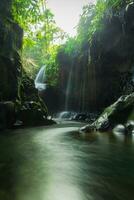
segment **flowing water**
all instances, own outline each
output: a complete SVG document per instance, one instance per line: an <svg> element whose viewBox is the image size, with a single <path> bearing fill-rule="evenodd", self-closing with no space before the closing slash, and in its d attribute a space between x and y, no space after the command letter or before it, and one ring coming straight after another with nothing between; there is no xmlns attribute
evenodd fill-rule
<svg viewBox="0 0 134 200"><path fill-rule="evenodd" d="M46 66L42 66L39 71L34 82L35 84L35 88L36 88L40 91L45 90L47 86L47 84L45 83L47 80L45 70L46 72Z"/></svg>
<svg viewBox="0 0 134 200"><path fill-rule="evenodd" d="M82 135L78 133L78 129L84 124L66 122L65 124L61 124L48 127L43 127L22 129L4 133L0 137L0 200L132 200L134 197L134 139L132 135L127 137L120 134L104 133L93 133Z"/></svg>
<svg viewBox="0 0 134 200"><path fill-rule="evenodd" d="M72 110L78 112L86 112L89 105L87 105L87 104L89 100L89 96L88 92L89 86L88 88L89 83L88 78L89 78L87 70L88 70L88 66L85 65L83 68L85 69L77 69L77 66L71 66L68 74L68 78L66 86L65 97L65 110L70 111Z"/></svg>
<svg viewBox="0 0 134 200"><path fill-rule="evenodd" d="M70 107L70 100L72 96L73 92L72 90L72 86L73 76L72 77L73 73L73 66L71 66L71 70L70 70L67 83L66 93L65 96L66 94L65 103L65 110L69 110L70 109L69 105Z"/></svg>
<svg viewBox="0 0 134 200"><path fill-rule="evenodd" d="M78 62L81 62L77 60L69 66L69 69L67 73L66 71L67 76L65 92L65 108L63 108L67 111L84 112L91 112L92 108L94 110L96 110L96 104L97 94L96 96L97 90L97 82L96 71L95 66L90 64L91 60L89 51L84 51L84 56L85 58L81 64Z"/></svg>

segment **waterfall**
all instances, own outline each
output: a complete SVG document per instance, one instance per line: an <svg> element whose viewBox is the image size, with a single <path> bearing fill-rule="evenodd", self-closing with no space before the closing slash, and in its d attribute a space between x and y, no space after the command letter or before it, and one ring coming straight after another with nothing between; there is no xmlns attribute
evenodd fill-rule
<svg viewBox="0 0 134 200"><path fill-rule="evenodd" d="M88 96L87 98L89 86L88 85L88 72L87 65L82 66L82 64L78 69L77 63L70 67L70 70L68 74L68 77L66 89L65 108L66 111L84 112L86 112L88 107Z"/></svg>
<svg viewBox="0 0 134 200"><path fill-rule="evenodd" d="M72 90L71 92L72 82L72 80L73 66L71 66L71 70L70 70L67 84L66 91L65 96L66 94L65 99L65 110L68 111L70 107L70 100L72 93L71 95Z"/></svg>
<svg viewBox="0 0 134 200"><path fill-rule="evenodd" d="M66 94L65 101L65 111L85 112L83 113L90 112L90 110L91 104L95 106L96 102L96 73L93 65L91 68L90 63L90 59L89 55L90 53L89 51L85 51L83 55L84 59L79 60L75 58L72 64L68 69L67 76L68 74L65 96Z"/></svg>
<svg viewBox="0 0 134 200"><path fill-rule="evenodd" d="M36 77L34 82L35 84L35 88L36 88L40 91L45 90L47 86L46 79L46 73L45 75L46 66L45 65L41 67Z"/></svg>

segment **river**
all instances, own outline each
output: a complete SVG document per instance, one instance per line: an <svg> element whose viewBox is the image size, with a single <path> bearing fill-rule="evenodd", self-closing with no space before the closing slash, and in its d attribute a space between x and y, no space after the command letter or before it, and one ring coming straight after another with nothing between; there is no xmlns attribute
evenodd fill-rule
<svg viewBox="0 0 134 200"><path fill-rule="evenodd" d="M124 136L120 134L102 133L79 134L78 129L84 124L76 123L67 123L50 126L52 127L41 127L21 129L6 132L0 135L0 200L132 200L134 197L134 140L133 136Z"/></svg>

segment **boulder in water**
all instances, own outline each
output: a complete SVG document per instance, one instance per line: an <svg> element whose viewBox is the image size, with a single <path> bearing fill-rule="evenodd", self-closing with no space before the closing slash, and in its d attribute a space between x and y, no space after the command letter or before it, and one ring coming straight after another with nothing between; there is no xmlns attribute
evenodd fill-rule
<svg viewBox="0 0 134 200"><path fill-rule="evenodd" d="M94 127L94 130L105 131L113 129L116 125L121 124L126 124L133 111L134 107L134 93L131 93L133 94L121 96L115 103L105 109L103 113L100 116L95 122L91 124L86 126L85 129L86 133L89 130L90 133L91 127ZM132 127L132 123L131 125L130 127ZM85 130L83 129L82 129L83 131ZM129 125L127 126L129 127Z"/></svg>
<svg viewBox="0 0 134 200"><path fill-rule="evenodd" d="M129 134L133 134L134 132L134 121L131 120L127 122L125 128L126 126L126 133Z"/></svg>
<svg viewBox="0 0 134 200"><path fill-rule="evenodd" d="M113 132L114 133L121 133L125 134L126 130L125 126L122 124L118 124L118 125L114 127Z"/></svg>

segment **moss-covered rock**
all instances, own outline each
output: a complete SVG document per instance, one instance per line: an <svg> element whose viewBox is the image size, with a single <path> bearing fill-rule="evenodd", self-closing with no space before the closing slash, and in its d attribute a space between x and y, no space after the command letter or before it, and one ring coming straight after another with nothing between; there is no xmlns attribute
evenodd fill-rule
<svg viewBox="0 0 134 200"><path fill-rule="evenodd" d="M19 89L19 98L21 106L19 107L23 107L24 105L28 105L28 104L32 106L31 108L36 109L41 109L44 114L43 114L47 119L48 110L46 105L44 101L40 98L38 94L38 90L35 88L34 84L34 80L28 77L28 76L24 70L23 71L21 78Z"/></svg>
<svg viewBox="0 0 134 200"><path fill-rule="evenodd" d="M114 128L114 126L118 125L119 124L126 124L129 119L134 120L134 93L131 93L133 94L121 96L115 103L105 109L104 111L95 122L82 128L81 130L87 132L94 131L92 130L106 131L106 130Z"/></svg>
<svg viewBox="0 0 134 200"><path fill-rule="evenodd" d="M42 123L46 124L45 123L45 119L48 125L47 116L47 109L43 101L39 98L37 90L34 87L34 81L29 78L26 74L22 68L21 60L20 55L20 51L22 46L23 32L19 25L14 22L11 11L12 0L4 0L0 2L0 129L11 128L16 120L22 120L22 124L38 125Z"/></svg>
<svg viewBox="0 0 134 200"><path fill-rule="evenodd" d="M88 25L84 27L84 22L80 29L85 28L85 34L83 33L84 40L80 46L77 44L78 49L71 50L70 51L71 55L65 50L67 45L59 50L58 57L58 62L60 66L59 86L62 92L62 96L64 105L65 105L65 101L63 96L68 96L68 109L78 111L102 111L106 107L110 105L117 100L120 96L129 94L134 91L134 82L132 78L134 74L134 3L128 4L129 1L123 1L122 6L117 8L114 3L114 1L111 1L113 6L109 6L100 16L92 15L94 16L88 18L85 17ZM96 26L93 31L92 39L89 43L89 33L92 28L93 23L98 20L97 17L100 18L100 25ZM98 13L97 9L96 11L92 13ZM98 10L102 10L98 6ZM86 39L86 31L88 37ZM92 12L91 13L91 9L89 15L90 16ZM83 15L83 22L84 20L84 13ZM95 19L92 21L92 17ZM67 93L68 88L68 95Z"/></svg>
<svg viewBox="0 0 134 200"><path fill-rule="evenodd" d="M6 14L6 10L4 14L4 11L3 14L0 19L0 96L1 100L5 100L5 101L9 100L13 100L17 98L18 94L18 88L19 78L21 74L21 65L19 53L18 53L21 47L22 43L23 32L21 28L15 23L14 22L12 18L9 18ZM1 1L0 3L0 8L1 6Z"/></svg>
<svg viewBox="0 0 134 200"><path fill-rule="evenodd" d="M12 1L10 0L2 0L4 1L0 1L0 127L3 128L11 127L13 125L15 117L15 101L18 96L18 92L19 84L21 73L21 64L20 60L19 51L21 49L22 43L23 31L19 26L19 25L14 22L11 13L11 5Z"/></svg>
<svg viewBox="0 0 134 200"><path fill-rule="evenodd" d="M21 106L17 113L17 119L20 121L22 121L22 125L27 126L45 125L50 125L56 123L52 120L48 120L47 118L46 111L38 100L38 102L33 101L29 102L27 102L25 101Z"/></svg>
<svg viewBox="0 0 134 200"><path fill-rule="evenodd" d="M90 84L94 87L90 90L93 90L93 96L95 96L96 102L96 107L100 108L108 106L118 99L122 95L129 94L134 91L134 82L132 81L134 61L134 36L133 38L134 32L134 3L132 3L119 9L113 9L111 8L104 13L104 17L102 20L103 27L101 30L97 30L93 36L92 42L90 46L91 62L89 68L91 68L90 73L94 72L94 81L90 79ZM92 101L90 106L94 106L94 101Z"/></svg>

